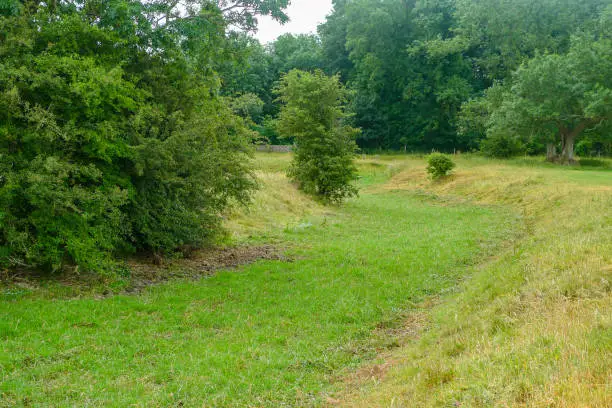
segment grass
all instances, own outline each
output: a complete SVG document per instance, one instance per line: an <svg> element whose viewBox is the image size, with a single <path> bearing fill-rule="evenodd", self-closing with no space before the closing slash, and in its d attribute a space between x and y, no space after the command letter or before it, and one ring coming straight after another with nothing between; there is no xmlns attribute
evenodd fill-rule
<svg viewBox="0 0 612 408"><path fill-rule="evenodd" d="M432 205L413 194L364 192L361 197L326 215L314 214L288 226L283 222L277 234L290 249L294 262L261 262L233 271L222 272L197 282L177 281L151 288L139 296L116 296L107 298L45 299L33 293L4 293L0 306L0 337L1 391L3 405L74 406L202 406L297 406L321 403L338 373L376 355L376 349L394 346L395 338L375 335L377 328L393 326L410 306L453 287L472 263L491 252L517 220L498 208L470 205ZM365 163L362 184L372 186L391 173L386 166ZM273 198L279 191L270 191L257 198L255 209L267 202L275 210L283 207ZM255 225L267 225L269 214L256 215ZM297 192L291 190L283 195L291 198L293 208ZM278 173L279 169L261 168L263 173ZM241 232L245 223L238 221L233 225Z"/></svg>
<svg viewBox="0 0 612 408"><path fill-rule="evenodd" d="M282 233L284 229L300 223L308 216L322 215L331 211L297 190L287 178L285 174L290 162L290 155L275 153L258 153L256 163L256 175L261 188L254 195L252 204L247 208L239 207L232 210L227 216L226 226L233 242L266 241L272 241L282 239Z"/></svg>
<svg viewBox="0 0 612 408"><path fill-rule="evenodd" d="M612 270L612 174L609 170L565 168L520 161L501 162L471 158L459 161L459 169L453 177L437 185L427 182L419 161L410 161L407 169L380 188L392 191L415 192L435 197L453 197L475 203L503 205L521 212L525 221L525 234L495 258L480 265L457 293L446 297L435 307L423 310L430 322L427 327L396 350L385 355L377 362L394 361L383 376L367 379L354 376L339 397L346 406L378 406L561 407L608 407L612 405L610 376L612 364L612 304L610 294Z"/></svg>
<svg viewBox="0 0 612 408"><path fill-rule="evenodd" d="M612 173L603 166L579 170L542 165L525 159L502 162L473 157L458 158L458 170L450 178L434 183L426 179L424 159L404 156L367 156L360 160L362 194L342 207L322 207L301 194L282 176L290 156L282 154L259 154L258 171L263 187L250 211L238 210L229 215L228 226L234 239L241 242L274 241L285 247L294 262L264 261L196 281L177 280L148 289L137 296L54 298L30 288L9 287L0 292L0 406L302 406L335 405L378 407L395 406L512 406L609 407L611 338L610 278L612 274Z"/></svg>

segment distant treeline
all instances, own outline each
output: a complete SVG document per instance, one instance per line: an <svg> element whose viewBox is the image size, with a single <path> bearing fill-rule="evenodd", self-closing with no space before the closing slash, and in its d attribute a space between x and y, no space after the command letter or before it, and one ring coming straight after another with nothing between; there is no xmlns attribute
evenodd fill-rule
<svg viewBox="0 0 612 408"><path fill-rule="evenodd" d="M499 156L518 154L543 154L550 143L561 154L566 144L563 132L570 133L576 128L582 128L575 147L580 155L612 154L612 138L609 124L610 110L589 111L588 106L612 104L609 98L612 69L603 59L610 58L612 17L610 0L335 0L333 11L318 29L318 35L283 35L271 44L261 45L251 37L238 35L235 39L236 52L243 54L244 64L228 67L222 73L225 93L229 95L256 95L261 104L251 103L251 113L260 133L277 143L273 120L279 110L273 90L281 75L293 68L310 71L320 68L329 74L338 74L353 92L354 124L363 130L357 143L364 149L398 149L410 151L471 151L483 148L488 153ZM504 99L519 104L515 107L520 117L501 120L498 108L487 91L493 87L497 89L493 93L505 93ZM518 95L515 88L527 80L519 75L520 68L537 72L545 83L529 85L537 95ZM601 75L595 78L579 67L567 67L580 58L585 65L593 63L586 55L577 55L577 48L592 48ZM565 90L551 88L567 79L557 74L561 70L572 71L574 82ZM566 107L545 106L544 94L554 94ZM533 61L539 58L569 55L574 61ZM598 93L592 100L584 100L584 94Z"/></svg>

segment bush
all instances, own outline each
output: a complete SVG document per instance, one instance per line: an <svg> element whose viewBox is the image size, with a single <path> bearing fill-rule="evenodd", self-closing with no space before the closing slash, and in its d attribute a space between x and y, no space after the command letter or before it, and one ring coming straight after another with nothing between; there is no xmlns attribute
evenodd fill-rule
<svg viewBox="0 0 612 408"><path fill-rule="evenodd" d="M0 19L0 54L3 58L0 73L0 267L18 265L54 271L65 265L79 265L81 269L111 274L115 267L115 256L126 251L147 250L166 252L190 245L197 246L212 238L219 230L221 214L231 202L246 201L255 184L249 166L248 132L242 119L232 113L224 100L211 91L217 79L203 63L218 52L214 42L224 41L223 18L218 10L203 11L199 16L212 24L200 24L196 18L158 29L149 23L142 7L126 7L123 3L103 2L93 7L78 8L40 5L23 9L23 14Z"/></svg>
<svg viewBox="0 0 612 408"><path fill-rule="evenodd" d="M303 191L329 202L339 202L358 193L352 182L357 178L357 170L353 162L356 149L355 137L359 132L345 123L348 116L343 107L347 97L347 91L341 84L337 76L328 77L321 71L310 73L294 70L283 76L278 92L284 105L281 110L278 121L279 132L283 138L294 137L295 145L294 158L288 174L291 179L297 182Z"/></svg>
<svg viewBox="0 0 612 408"><path fill-rule="evenodd" d="M433 179L438 179L447 176L456 165L449 156L439 153L432 153L428 158L428 162L427 171Z"/></svg>
<svg viewBox="0 0 612 408"><path fill-rule="evenodd" d="M515 137L507 135L491 135L481 141L481 151L487 156L497 158L508 158L519 155L525 152L525 148L521 142Z"/></svg>
<svg viewBox="0 0 612 408"><path fill-rule="evenodd" d="M541 142L538 138L532 137L527 140L522 148L527 155L534 156L546 154L546 144Z"/></svg>

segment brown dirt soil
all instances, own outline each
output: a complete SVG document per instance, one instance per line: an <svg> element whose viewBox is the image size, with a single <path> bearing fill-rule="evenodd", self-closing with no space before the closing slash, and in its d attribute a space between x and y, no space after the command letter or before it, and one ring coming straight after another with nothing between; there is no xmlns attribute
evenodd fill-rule
<svg viewBox="0 0 612 408"><path fill-rule="evenodd" d="M401 326L392 328L376 328L374 337L384 337L396 339L393 348L379 352L376 359L354 370L344 374L336 380L340 391L326 397L324 407L351 407L351 400L347 396L365 386L377 384L384 380L389 370L397 366L401 362L393 355L393 350L409 342L418 340L425 329L426 331L430 321L429 310L439 302L438 297L432 297L415 306L415 309L408 312L403 316Z"/></svg>
<svg viewBox="0 0 612 408"><path fill-rule="evenodd" d="M234 268L252 263L259 260L273 260L290 261L280 249L271 245L262 245L258 246L244 246L221 248L213 248L200 250L192 252L187 258L171 260L166 263L158 261L150 257L145 259L133 260L128 263L131 274L131 284L124 290L128 293L139 292L148 286L165 282L171 279L182 278L198 279L204 276L210 276L217 270Z"/></svg>
<svg viewBox="0 0 612 408"><path fill-rule="evenodd" d="M45 291L48 284L59 285L67 289L61 297L79 297L87 294L102 298L119 294L138 294L148 286L160 284L175 279L197 279L207 276L213 275L215 271L223 269L230 269L249 264L259 260L271 260L292 261L284 253L282 249L272 245L260 245L256 246L241 246L221 248L213 248L190 251L184 258L174 259L165 259L149 254L145 254L129 259L126 263L127 269L131 272L126 282L114 290L110 289L105 277L99 275L81 272L73 268L67 268L59 274L47 274L32 269L0 270L0 287L16 288L25 289L29 291Z"/></svg>

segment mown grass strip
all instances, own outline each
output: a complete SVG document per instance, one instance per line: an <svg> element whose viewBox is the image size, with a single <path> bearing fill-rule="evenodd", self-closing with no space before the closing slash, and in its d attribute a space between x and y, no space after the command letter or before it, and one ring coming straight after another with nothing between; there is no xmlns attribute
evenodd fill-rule
<svg viewBox="0 0 612 408"><path fill-rule="evenodd" d="M409 193L366 192L330 216L318 216L287 227L276 236L292 247L293 263L264 261L233 271L222 272L197 282L179 281L153 287L138 296L117 296L105 299L40 299L35 296L2 300L0 306L2 345L0 349L0 391L4 405L31 403L44 406L169 406L179 404L186 406L302 406L324 402L324 393L338 373L375 355L377 349L393 346L393 342L372 335L380 325L392 322L421 300L453 287L482 257L487 255L520 224L520 220L500 208L463 204L435 205ZM378 176L366 174L365 180L378 180Z"/></svg>

